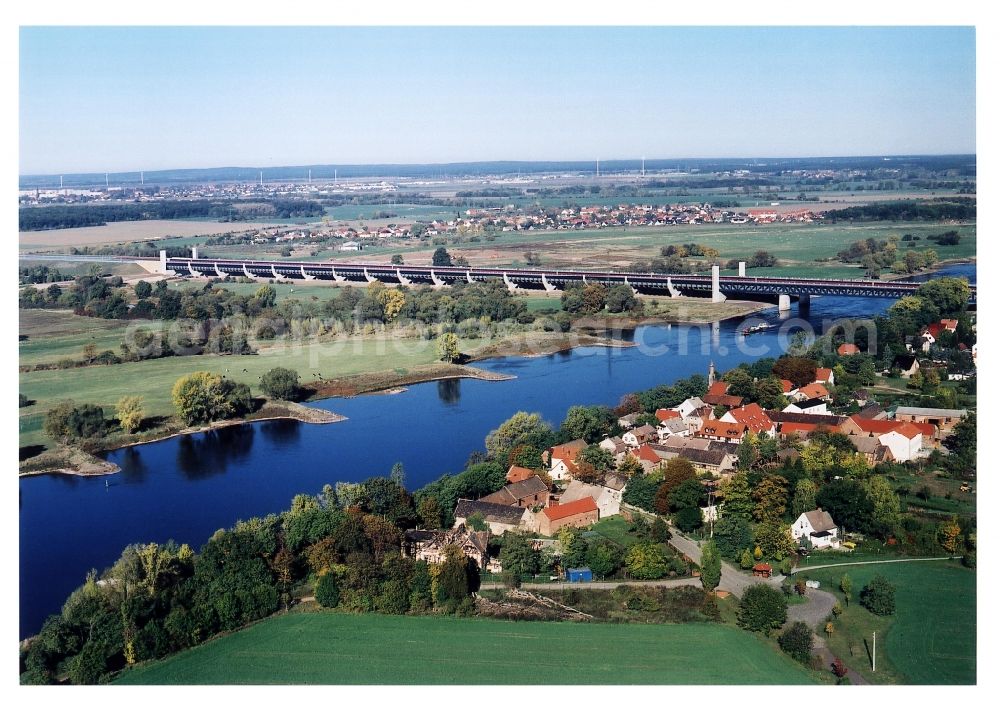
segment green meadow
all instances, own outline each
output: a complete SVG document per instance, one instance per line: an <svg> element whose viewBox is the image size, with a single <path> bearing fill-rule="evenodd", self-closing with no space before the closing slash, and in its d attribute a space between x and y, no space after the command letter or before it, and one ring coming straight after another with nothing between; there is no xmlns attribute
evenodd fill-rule
<svg viewBox="0 0 1000 711"><path fill-rule="evenodd" d="M318 612L281 615L168 658L124 672L117 681L126 684L569 684L813 684L807 670L749 633L719 624L614 625L560 622L517 622L475 618L357 615Z"/></svg>

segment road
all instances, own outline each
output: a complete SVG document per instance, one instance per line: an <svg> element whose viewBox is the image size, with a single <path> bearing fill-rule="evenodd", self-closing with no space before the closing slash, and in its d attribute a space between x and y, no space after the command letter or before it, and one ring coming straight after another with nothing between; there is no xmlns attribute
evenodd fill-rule
<svg viewBox="0 0 1000 711"><path fill-rule="evenodd" d="M834 567L887 564L892 563L900 563L926 561L930 561L949 560L959 558L956 556L947 556L943 557L911 558L850 562L838 563L800 567L793 569L793 573Z"/></svg>
<svg viewBox="0 0 1000 711"><path fill-rule="evenodd" d="M797 605L789 606L786 625L799 621L804 622L813 630L813 652L822 659L823 670L830 670L835 657L826 644L826 640L815 633L815 629L827 620L837 600L833 594L825 591L808 588L806 594L807 602ZM765 580L749 576L723 561L721 579L718 589L728 591L739 596L752 584L764 582L775 587L779 586L784 577L779 575ZM699 543L683 536L679 530L671 528L671 545L680 552L700 564L701 552ZM870 683L854 670L848 669L847 676L853 685L867 685Z"/></svg>

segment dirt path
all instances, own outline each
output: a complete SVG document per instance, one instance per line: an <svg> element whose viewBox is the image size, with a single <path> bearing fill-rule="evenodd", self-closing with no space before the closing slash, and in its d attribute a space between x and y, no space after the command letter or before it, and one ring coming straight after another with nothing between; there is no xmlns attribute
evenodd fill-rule
<svg viewBox="0 0 1000 711"><path fill-rule="evenodd" d="M871 565L928 561L950 560L958 557L956 556L946 556L944 557L908 558L885 560L881 560L850 562L827 564L811 566L807 566L793 569L793 573L803 572L813 570L835 567L852 566Z"/></svg>

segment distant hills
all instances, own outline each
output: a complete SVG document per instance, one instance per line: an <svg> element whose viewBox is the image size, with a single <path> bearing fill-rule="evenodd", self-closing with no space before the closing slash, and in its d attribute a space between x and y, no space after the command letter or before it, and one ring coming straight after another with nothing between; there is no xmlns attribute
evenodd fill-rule
<svg viewBox="0 0 1000 711"><path fill-rule="evenodd" d="M596 161L486 161L431 164L333 164L267 167L227 167L144 171L144 182L151 185L166 184L238 182L257 182L263 170L265 182L284 181L305 181L311 171L313 180L372 178L415 178L438 179L474 176L552 173L575 173L595 175ZM975 176L977 156L967 154L932 156L869 156L847 157L690 159L645 159L646 174L660 172L713 172L741 170L764 174L792 170L908 168L937 171L956 170L961 176ZM105 185L105 172L19 176L20 189L50 189L62 185L68 188L101 187ZM627 172L635 175L641 168L640 159L600 160L601 175ZM114 185L137 185L140 181L139 171L110 173L107 180Z"/></svg>

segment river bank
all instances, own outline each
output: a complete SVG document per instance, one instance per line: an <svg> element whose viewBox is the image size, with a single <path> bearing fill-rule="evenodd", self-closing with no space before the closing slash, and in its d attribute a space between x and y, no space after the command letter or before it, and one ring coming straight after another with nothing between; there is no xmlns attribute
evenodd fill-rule
<svg viewBox="0 0 1000 711"><path fill-rule="evenodd" d="M232 418L194 426L184 426L172 418L154 429L131 435L119 435L100 441L98 451L107 452L127 447L149 444L184 435L196 434L247 423L276 420L290 420L310 424L328 424L343 421L346 417L329 411L310 407L294 402L269 400L254 412L240 418ZM120 467L92 453L71 445L61 445L21 461L19 467L19 477L59 473L86 477L111 475L120 472Z"/></svg>

